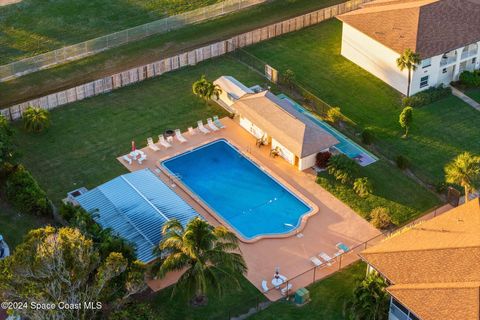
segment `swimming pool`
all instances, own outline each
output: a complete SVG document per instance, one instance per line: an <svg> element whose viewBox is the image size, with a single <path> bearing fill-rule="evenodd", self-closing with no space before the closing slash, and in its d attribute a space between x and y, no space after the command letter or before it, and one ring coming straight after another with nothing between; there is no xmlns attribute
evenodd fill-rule
<svg viewBox="0 0 480 320"><path fill-rule="evenodd" d="M221 139L162 162L163 166L172 174L176 176L218 215L244 238L248 240L261 236L287 234L300 226L302 217L313 209L293 194L267 173L243 155L233 146L225 140Z"/></svg>
<svg viewBox="0 0 480 320"><path fill-rule="evenodd" d="M283 94L279 94L278 96L280 99L288 101L295 109L309 117L313 122L332 135L340 142L336 145L334 147L342 153L349 157L353 159L357 159L360 165L366 166L377 161L378 158L338 131L334 128L323 121L305 109L300 105L290 98Z"/></svg>

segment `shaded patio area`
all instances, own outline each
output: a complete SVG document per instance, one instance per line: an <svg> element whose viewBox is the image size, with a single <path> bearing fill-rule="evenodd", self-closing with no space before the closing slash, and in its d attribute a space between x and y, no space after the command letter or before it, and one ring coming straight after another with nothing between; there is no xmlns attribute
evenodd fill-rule
<svg viewBox="0 0 480 320"><path fill-rule="evenodd" d="M248 266L247 278L262 292L262 281L265 280L270 290L266 295L271 301L281 298L280 290L273 289L272 281L276 268L289 279L293 290L310 284L314 278L318 280L336 271L340 268L359 259L355 253L346 254L331 265L311 270L313 265L309 258L323 252L333 257L338 250L335 244L342 242L352 249L381 233L339 200L318 185L315 181L316 176L313 170L300 171L280 157L271 158L269 146L257 147L255 138L230 118L223 118L222 122L227 128L206 135L199 133L192 135L184 133L187 142L181 144L176 138L169 149L161 147L159 151L154 151L147 147L142 149L148 158L141 165L134 161L130 166L121 157L117 159L131 171L147 168L152 170L212 225L219 225L221 221L214 212L186 189L179 180L168 175L159 163L186 151L219 139L226 139L248 157L301 198L315 205L317 212L310 217L298 234L293 234L287 237L263 239L252 243L241 242L240 247ZM149 281L149 286L154 290L159 290L175 282L180 274L173 274L165 279ZM301 277L293 278L305 271L309 271ZM379 242L382 237L377 237Z"/></svg>

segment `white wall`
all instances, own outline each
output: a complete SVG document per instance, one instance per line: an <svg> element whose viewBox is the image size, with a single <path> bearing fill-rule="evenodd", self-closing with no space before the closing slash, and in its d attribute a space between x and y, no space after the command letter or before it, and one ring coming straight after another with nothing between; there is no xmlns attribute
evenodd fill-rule
<svg viewBox="0 0 480 320"><path fill-rule="evenodd" d="M399 54L347 24L343 23L342 47L341 52L342 55L356 64L382 80L391 86L406 95L407 90L408 74L405 69L402 73L396 66L396 60L399 56Z"/></svg>
<svg viewBox="0 0 480 320"><path fill-rule="evenodd" d="M288 162L293 165L295 164L295 155L285 147L273 138L272 139L272 144L271 146L272 150L278 147L279 151L279 155L283 158Z"/></svg>
<svg viewBox="0 0 480 320"><path fill-rule="evenodd" d="M316 154L314 154L300 159L299 161L298 168L300 170L305 170L314 166L315 166L316 162Z"/></svg>
<svg viewBox="0 0 480 320"><path fill-rule="evenodd" d="M246 118L242 117L240 117L240 125L250 133L258 139L264 137L266 140L267 138L267 134L259 128L252 123L251 121Z"/></svg>

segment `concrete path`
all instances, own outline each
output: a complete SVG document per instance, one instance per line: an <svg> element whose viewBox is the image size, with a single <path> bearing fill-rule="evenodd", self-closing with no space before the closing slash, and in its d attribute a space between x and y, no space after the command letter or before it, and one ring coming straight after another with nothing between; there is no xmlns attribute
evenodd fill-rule
<svg viewBox="0 0 480 320"><path fill-rule="evenodd" d="M453 87L451 87L452 91L452 94L463 100L463 101L471 106L477 110L480 111L480 103L477 102L463 93L463 92Z"/></svg>

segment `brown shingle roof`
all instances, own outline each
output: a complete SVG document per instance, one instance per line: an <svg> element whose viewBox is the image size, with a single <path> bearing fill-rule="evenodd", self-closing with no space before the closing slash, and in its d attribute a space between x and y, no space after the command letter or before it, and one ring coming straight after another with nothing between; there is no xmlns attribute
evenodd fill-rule
<svg viewBox="0 0 480 320"><path fill-rule="evenodd" d="M387 290L403 304L422 319L480 319L480 313L480 214L480 202L478 198L467 204L456 208L440 216L417 225L407 230L394 235L375 246L366 250L359 255L387 278L393 284Z"/></svg>
<svg viewBox="0 0 480 320"><path fill-rule="evenodd" d="M301 158L314 154L339 143L337 139L314 123L306 116L298 111L285 100L280 99L267 90L259 93L246 95L232 105L233 109L238 111L243 116L251 121L257 126L288 149L297 156Z"/></svg>
<svg viewBox="0 0 480 320"><path fill-rule="evenodd" d="M421 55L422 59L436 56L467 45L480 41L480 0L379 0L367 4L361 9L343 14L337 18L400 54L408 47Z"/></svg>

